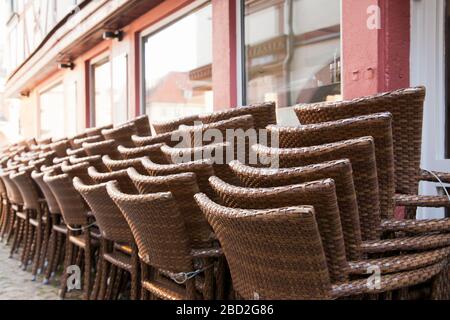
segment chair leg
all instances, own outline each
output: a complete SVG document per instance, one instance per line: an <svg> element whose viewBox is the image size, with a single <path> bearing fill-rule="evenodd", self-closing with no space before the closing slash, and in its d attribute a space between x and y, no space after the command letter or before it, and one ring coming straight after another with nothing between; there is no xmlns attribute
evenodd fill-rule
<svg viewBox="0 0 450 320"><path fill-rule="evenodd" d="M43 237L43 232L42 227L43 229L42 223L38 223L38 225L36 228L36 240L34 254L33 259L32 276L33 276L32 280L34 281L36 280L36 276L39 268L39 264L41 256L41 249L43 244L42 235Z"/></svg>
<svg viewBox="0 0 450 320"><path fill-rule="evenodd" d="M57 271L59 266L63 264L64 264L65 250L66 246L66 242L68 238L67 235L63 234L57 233L58 237L57 247L55 255L55 259L53 265L51 269L51 276L53 276Z"/></svg>
<svg viewBox="0 0 450 320"><path fill-rule="evenodd" d="M47 221L44 226L43 239L41 251L39 254L38 267L37 272L38 274L42 273L45 267L46 258L49 247L50 238L52 225L50 221Z"/></svg>
<svg viewBox="0 0 450 320"><path fill-rule="evenodd" d="M56 253L58 244L58 240L59 236L56 231L52 230L49 241L49 246L47 256L48 263L44 274L44 284L48 284L50 279L54 260L56 260Z"/></svg>
<svg viewBox="0 0 450 320"><path fill-rule="evenodd" d="M10 210L9 214L8 212L10 219L9 219L10 221L8 227L6 244L8 245L9 244L11 239L12 239L14 226L16 224L16 220L18 220L18 218L16 216L14 211L12 210Z"/></svg>
<svg viewBox="0 0 450 320"><path fill-rule="evenodd" d="M63 271L61 279L61 286L59 295L61 299L64 299L67 291L67 281L68 277L67 270L70 265L71 265L72 261L73 249L73 245L69 240L70 234L70 230L67 234L66 244L66 248Z"/></svg>
<svg viewBox="0 0 450 320"><path fill-rule="evenodd" d="M131 282L131 289L130 296L131 300L137 300L139 299L140 287L140 265L136 244L132 244L132 255L131 257L132 261Z"/></svg>
<svg viewBox="0 0 450 320"><path fill-rule="evenodd" d="M96 270L94 284L91 295L90 300L99 300L100 282L101 284L102 276L102 266L101 268L102 261L101 256L99 256L96 263Z"/></svg>
<svg viewBox="0 0 450 320"><path fill-rule="evenodd" d="M85 300L89 300L90 295L91 281L91 261L92 257L91 252L90 239L89 230L85 231L86 246L84 252L84 258L85 256L84 263L84 292L83 299Z"/></svg>
<svg viewBox="0 0 450 320"><path fill-rule="evenodd" d="M99 300L104 300L106 299L106 295L108 284L108 278L110 271L110 263L101 257L100 259L101 261L101 279L99 295Z"/></svg>
<svg viewBox="0 0 450 320"><path fill-rule="evenodd" d="M13 227L9 234L9 236L12 236L13 234L13 240L10 252L10 256L8 257L12 258L18 245L19 234L21 233L23 219L14 219L16 220L15 223L16 224L15 228Z"/></svg>
<svg viewBox="0 0 450 320"><path fill-rule="evenodd" d="M22 266L23 270L26 270L29 264L30 257L32 252L32 249L35 237L34 238L35 228L29 223L28 219L26 222L28 226L28 234L26 238L25 236L25 241L24 248L22 256Z"/></svg>
<svg viewBox="0 0 450 320"><path fill-rule="evenodd" d="M148 266L147 264L141 261L141 283L144 281L148 280L149 273ZM141 285L141 300L148 300L149 298L149 292L145 289L143 285Z"/></svg>
<svg viewBox="0 0 450 320"><path fill-rule="evenodd" d="M117 268L116 266L111 264L110 266L109 281L107 288L105 300L112 300L112 296L114 284L115 280L116 280Z"/></svg>

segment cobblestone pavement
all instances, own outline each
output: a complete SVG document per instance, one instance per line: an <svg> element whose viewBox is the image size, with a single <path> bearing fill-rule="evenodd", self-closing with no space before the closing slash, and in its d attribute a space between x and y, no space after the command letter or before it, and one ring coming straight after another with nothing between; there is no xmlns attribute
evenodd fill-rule
<svg viewBox="0 0 450 320"><path fill-rule="evenodd" d="M38 277L36 282L31 281L32 278L29 266L28 271L23 271L19 266L18 255L17 253L13 259L9 259L9 246L5 246L5 243L0 243L0 300L58 300L58 284L54 281L49 285L44 285L42 282L42 277Z"/></svg>

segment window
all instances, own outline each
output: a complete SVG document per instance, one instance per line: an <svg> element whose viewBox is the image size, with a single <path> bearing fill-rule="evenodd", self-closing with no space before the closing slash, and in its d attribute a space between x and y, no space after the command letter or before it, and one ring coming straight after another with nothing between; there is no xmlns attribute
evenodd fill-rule
<svg viewBox="0 0 450 320"><path fill-rule="evenodd" d="M61 137L65 136L65 125L64 94L64 86L60 83L40 93L39 108L40 106L40 136L44 138L49 137Z"/></svg>
<svg viewBox="0 0 450 320"><path fill-rule="evenodd" d="M65 94L66 102L65 104L66 108L66 135L69 136L75 135L77 132L77 100L78 96L77 83L76 81L72 81L67 83L66 88L66 96Z"/></svg>
<svg viewBox="0 0 450 320"><path fill-rule="evenodd" d="M91 65L92 79L92 91L91 116L91 126L100 126L107 125L112 123L112 87L111 64L109 58L107 57Z"/></svg>
<svg viewBox="0 0 450 320"><path fill-rule="evenodd" d="M113 111L114 123L122 123L127 121L128 117L128 58L126 54L122 54L117 56L113 58L112 63L112 70L113 74L112 81L113 93L112 91L113 107Z"/></svg>
<svg viewBox="0 0 450 320"><path fill-rule="evenodd" d="M446 106L445 111L445 158L450 160L450 0L446 0L445 5L446 9L445 16L445 94L445 102Z"/></svg>
<svg viewBox="0 0 450 320"><path fill-rule="evenodd" d="M243 0L242 5L243 18L244 66L244 78L243 99L246 104L256 103L264 101L275 101L279 107L290 106L299 103L306 103L340 99L340 75L341 71L340 54L340 0Z"/></svg>
<svg viewBox="0 0 450 320"><path fill-rule="evenodd" d="M143 79L143 103L145 113L154 121L161 121L189 115L201 113L212 110L213 91L212 84L212 14L211 5L208 4L176 21L164 28L145 36L143 40L143 62L144 66Z"/></svg>

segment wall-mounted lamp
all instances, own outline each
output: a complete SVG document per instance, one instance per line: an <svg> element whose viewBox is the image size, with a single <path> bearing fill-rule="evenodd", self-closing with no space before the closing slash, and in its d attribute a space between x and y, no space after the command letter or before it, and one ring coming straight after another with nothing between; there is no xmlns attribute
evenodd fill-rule
<svg viewBox="0 0 450 320"><path fill-rule="evenodd" d="M25 97L29 97L30 95L30 91L26 90L20 92L20 96Z"/></svg>
<svg viewBox="0 0 450 320"><path fill-rule="evenodd" d="M124 38L123 37L124 32L121 30L117 30L115 31L105 31L103 34L103 39L107 40L108 39L118 39L116 40L120 41Z"/></svg>
<svg viewBox="0 0 450 320"><path fill-rule="evenodd" d="M69 62L65 63L59 63L58 68L61 69L68 69L73 70L75 66L73 62Z"/></svg>

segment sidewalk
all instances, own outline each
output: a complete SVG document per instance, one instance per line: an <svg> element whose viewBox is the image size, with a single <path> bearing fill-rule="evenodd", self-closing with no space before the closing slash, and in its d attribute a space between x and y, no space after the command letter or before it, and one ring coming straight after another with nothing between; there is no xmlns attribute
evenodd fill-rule
<svg viewBox="0 0 450 320"><path fill-rule="evenodd" d="M58 286L55 282L49 285L44 285L42 282L42 277L38 277L36 282L31 281L32 277L30 271L31 267L28 268L28 271L24 271L19 268L18 254L13 259L9 259L9 246L7 247L4 243L0 243L0 300L58 300Z"/></svg>

